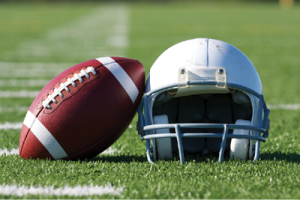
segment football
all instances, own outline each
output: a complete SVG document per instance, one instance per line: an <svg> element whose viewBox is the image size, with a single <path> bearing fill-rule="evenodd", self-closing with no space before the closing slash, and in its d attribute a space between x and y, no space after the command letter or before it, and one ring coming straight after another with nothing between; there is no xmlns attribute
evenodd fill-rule
<svg viewBox="0 0 300 200"><path fill-rule="evenodd" d="M31 105L25 117L21 132L19 147L19 154L22 158L59 159L71 159L90 158L97 155L109 147L119 138L129 125L135 114L141 100L144 90L145 74L143 65L137 60L119 57L102 57L78 64L64 71L51 80L39 93Z"/></svg>

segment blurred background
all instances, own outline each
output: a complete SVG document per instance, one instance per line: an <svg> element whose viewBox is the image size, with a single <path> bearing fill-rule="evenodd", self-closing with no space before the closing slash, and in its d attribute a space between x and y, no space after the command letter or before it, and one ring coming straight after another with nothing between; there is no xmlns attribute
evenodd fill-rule
<svg viewBox="0 0 300 200"><path fill-rule="evenodd" d="M1 72L0 79L0 95L32 98L50 79L63 70L77 63L97 57L108 56L123 56L140 60L144 64L147 73L158 56L169 47L179 42L194 38L212 38L224 41L235 46L245 53L257 68L263 83L265 98L269 104L296 104L300 101L299 90L300 36L300 10L299 1L295 0L188 0L128 0L124 1L80 0L71 1L57 0L0 0L0 68ZM1 99L2 104L12 102ZM26 105L31 101L23 99Z"/></svg>

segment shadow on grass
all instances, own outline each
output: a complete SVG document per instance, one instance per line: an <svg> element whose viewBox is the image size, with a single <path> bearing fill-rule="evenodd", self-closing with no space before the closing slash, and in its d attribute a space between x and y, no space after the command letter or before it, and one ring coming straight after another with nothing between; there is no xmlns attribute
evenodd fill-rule
<svg viewBox="0 0 300 200"><path fill-rule="evenodd" d="M80 161L85 162L95 162L99 161L101 162L122 163L129 163L133 162L148 163L146 156L142 155L106 155L104 156L99 156L89 159L84 159ZM283 161L295 163L300 163L300 154L294 153L286 153L276 152L274 153L264 153L260 154L260 160L279 161ZM217 162L218 160L218 154L210 154L205 156L201 155L193 154L185 154L186 161L189 162ZM230 160L229 155L225 155L224 157L224 161L228 161ZM175 155L174 156L174 160L179 161L179 157ZM157 162L159 161L155 161L153 162Z"/></svg>
<svg viewBox="0 0 300 200"><path fill-rule="evenodd" d="M120 163L141 162L149 163L146 155L102 155L89 159L85 159L81 161L86 162L93 162L98 161L107 162ZM218 159L217 154L210 154L203 156L205 155L199 154L193 154L185 153L185 160L188 162L194 161L198 162L202 162L217 161ZM173 157L172 161L177 161L180 162L180 159L178 154L173 154L174 158ZM158 161L160 160L154 161L153 159L154 163L160 162ZM171 160L164 160L167 161L171 161Z"/></svg>
<svg viewBox="0 0 300 200"><path fill-rule="evenodd" d="M101 156L102 155L89 159L85 159L81 161L84 162L91 162L100 161L104 162L123 163L139 162L144 163L149 163L147 159L146 155L105 155ZM218 159L217 154L211 154L203 156L204 155L198 154L193 154L185 153L185 160L188 162L196 161L197 162L206 162L217 161ZM167 161L175 161L179 163L180 161L179 155L175 154L174 153L174 158L171 160L164 160ZM156 163L160 161L158 160L156 161L153 162Z"/></svg>
<svg viewBox="0 0 300 200"><path fill-rule="evenodd" d="M279 152L275 152L273 153L264 153L260 154L260 159L263 160L280 161L284 161L296 163L300 163L300 154L294 153L285 153Z"/></svg>
<svg viewBox="0 0 300 200"><path fill-rule="evenodd" d="M81 161L84 162L92 162L99 161L104 162L121 163L141 162L148 162L146 156L128 155L107 155L103 156L99 156L89 159L85 159Z"/></svg>

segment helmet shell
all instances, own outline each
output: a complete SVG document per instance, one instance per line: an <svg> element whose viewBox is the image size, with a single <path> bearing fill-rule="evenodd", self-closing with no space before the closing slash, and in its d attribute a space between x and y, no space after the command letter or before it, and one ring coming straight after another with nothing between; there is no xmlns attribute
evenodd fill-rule
<svg viewBox="0 0 300 200"><path fill-rule="evenodd" d="M199 68L216 68L221 67L225 69L227 78L226 82L243 86L253 90L259 94L263 93L261 81L259 76L254 66L244 53L235 47L225 42L213 39L200 38L184 41L174 45L161 54L152 66L146 85L146 92L147 92L174 84L178 83L178 70L183 67L187 69L196 67ZM222 89L217 89L220 91L211 91L215 93L222 93ZM223 92L229 92L227 88L223 88ZM206 87L205 94L208 91Z"/></svg>

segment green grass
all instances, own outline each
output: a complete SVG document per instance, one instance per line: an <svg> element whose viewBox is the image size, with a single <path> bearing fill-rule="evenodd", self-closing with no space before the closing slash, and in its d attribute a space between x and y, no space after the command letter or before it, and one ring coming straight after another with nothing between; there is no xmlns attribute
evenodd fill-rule
<svg viewBox="0 0 300 200"><path fill-rule="evenodd" d="M298 82L298 64L300 61L299 53L300 39L299 41L300 28L299 5L293 9L288 11L280 9L277 4L202 4L186 4L188 5L173 4L143 5L135 6L132 11L131 42L129 49L129 56L138 58L143 62L147 69L149 69L157 57L164 51L171 46L179 42L189 39L203 37L213 38L227 42L235 46L244 52L248 56L255 66L261 77L264 88L265 99L271 104L286 103L298 103L300 100ZM140 49L148 49L144 52Z"/></svg>
<svg viewBox="0 0 300 200"><path fill-rule="evenodd" d="M0 185L7 184L25 185L62 187L66 185L106 185L109 181L113 186L124 187L122 196L92 196L92 198L173 198L237 198L241 199L252 198L278 198L287 199L300 198L300 140L299 136L300 111L272 110L270 116L271 124L270 135L266 143L262 143L260 161L256 162L248 161L230 161L227 156L222 164L218 164L217 157L211 155L206 157L202 156L187 155L187 161L185 165L180 165L178 157L171 161L159 161L153 166L146 161L145 148L145 142L140 140L135 128L137 117L132 121L131 126L112 147L118 149L113 155L100 155L92 159L79 161L70 161L30 160L22 159L18 156L0 156ZM130 11L129 36L129 45L126 49L126 56L140 60L144 64L147 74L156 58L165 50L171 46L181 41L198 37L207 37L225 41L235 46L244 52L255 65L261 77L264 89L265 99L268 104L294 104L300 102L299 89L300 81L298 77L300 58L300 5L295 5L293 9L287 11L279 8L277 4L209 4L191 4L168 3L164 4L128 4ZM6 51L17 51L20 44L37 39L42 40L48 32L55 28L70 24L84 16L102 4L45 4L31 5L0 4L0 62L17 62L13 59L8 59L4 56ZM10 149L18 147L20 130L0 130L0 149L6 148ZM0 106L6 107L30 106L33 98L0 98ZM26 112L20 111L15 113L9 112L0 112L0 122L22 122ZM33 196L29 195L21 198L75 198L67 196ZM42 89L37 87L31 88L21 86L17 88L1 88L1 90L37 90ZM5 196L0 194L0 198L20 198L16 196ZM73 62L69 60L57 60L61 62Z"/></svg>
<svg viewBox="0 0 300 200"><path fill-rule="evenodd" d="M18 44L33 39L38 39L42 37L45 32L50 30L61 25L67 24L68 22L72 21L77 18L88 13L92 9L91 5L61 4L50 4L52 5L44 4L22 3L20 4L1 4L0 9L0 23L2 28L0 30L0 45L1 47L0 52L12 50L16 48ZM1 60L4 60L3 56Z"/></svg>

